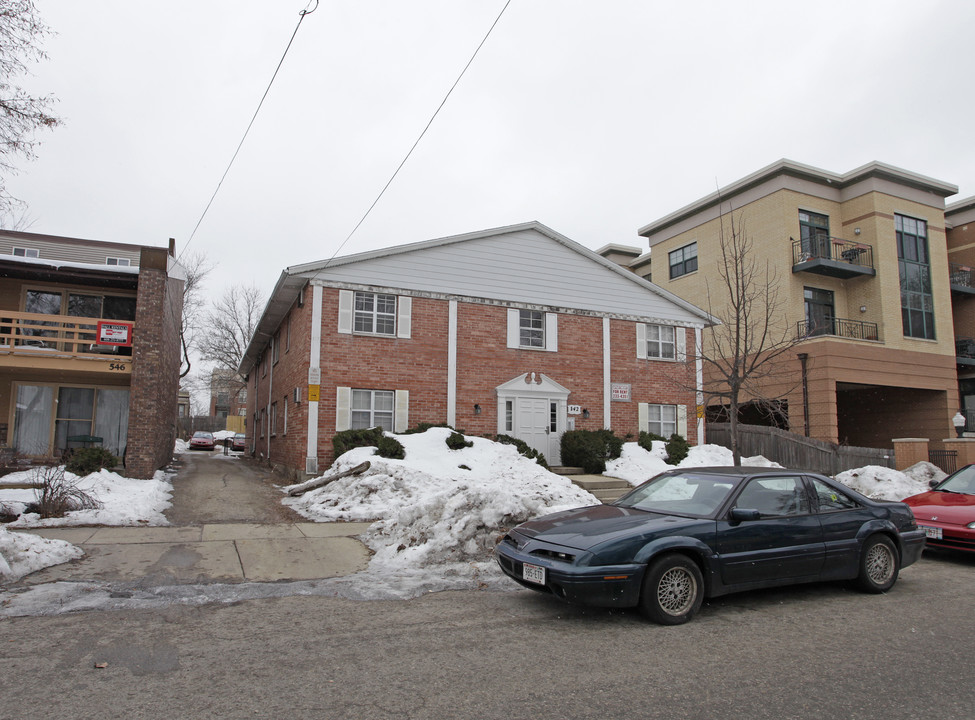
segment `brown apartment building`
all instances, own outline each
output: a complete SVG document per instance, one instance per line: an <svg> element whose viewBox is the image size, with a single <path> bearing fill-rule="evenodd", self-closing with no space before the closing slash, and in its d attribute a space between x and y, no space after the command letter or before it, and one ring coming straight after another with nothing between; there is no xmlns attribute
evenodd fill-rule
<svg viewBox="0 0 975 720"><path fill-rule="evenodd" d="M0 444L37 459L58 459L66 449L99 444L124 459L124 474L145 479L171 460L174 439L180 357L179 332L181 321L184 274L174 258L172 240L168 248L104 242L0 230Z"/></svg>
<svg viewBox="0 0 975 720"><path fill-rule="evenodd" d="M968 431L975 431L975 196L948 204L945 210L950 283L956 350L960 400Z"/></svg>
<svg viewBox="0 0 975 720"><path fill-rule="evenodd" d="M959 382L956 370L955 332L960 329L951 309L955 282L950 280L945 198L958 192L953 185L874 161L841 176L784 159L639 229L653 252L652 282L708 311L708 288L718 288L720 231L728 232L732 215L752 242L754 254L774 267L779 282L780 322L803 341L782 362L781 373L768 380L761 394L780 398L778 424L818 439L869 447L889 447L892 437L926 437L936 443L954 435L951 419L959 409ZM975 268L975 235L963 224L975 219L971 203L953 212L953 257ZM774 421L746 407L743 422ZM960 302L974 302L974 281ZM964 327L969 337L975 337L975 327ZM802 364L800 354L805 356L805 391Z"/></svg>

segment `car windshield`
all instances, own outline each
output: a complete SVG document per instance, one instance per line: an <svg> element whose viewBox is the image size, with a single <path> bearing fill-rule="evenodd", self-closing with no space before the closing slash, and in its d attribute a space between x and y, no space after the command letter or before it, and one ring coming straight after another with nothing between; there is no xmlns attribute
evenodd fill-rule
<svg viewBox="0 0 975 720"><path fill-rule="evenodd" d="M728 496L735 486L737 479L689 473L660 476L642 485L618 502L619 506L670 514L696 516L709 516L714 514Z"/></svg>
<svg viewBox="0 0 975 720"><path fill-rule="evenodd" d="M207 432L198 431L194 434L194 438L209 439L211 436L211 434Z"/></svg>
<svg viewBox="0 0 975 720"><path fill-rule="evenodd" d="M964 467L944 481L941 485L937 486L936 490L975 495L975 465Z"/></svg>

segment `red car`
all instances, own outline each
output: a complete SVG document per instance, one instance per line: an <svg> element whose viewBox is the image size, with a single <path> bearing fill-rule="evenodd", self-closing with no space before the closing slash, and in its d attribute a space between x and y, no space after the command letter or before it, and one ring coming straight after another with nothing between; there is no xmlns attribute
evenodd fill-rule
<svg viewBox="0 0 975 720"><path fill-rule="evenodd" d="M198 431L194 433L189 442L189 449L215 450L215 441L212 433L203 431Z"/></svg>
<svg viewBox="0 0 975 720"><path fill-rule="evenodd" d="M245 434L241 433L236 433L233 438L231 445L231 450L236 451L244 451L246 448L246 438Z"/></svg>
<svg viewBox="0 0 975 720"><path fill-rule="evenodd" d="M971 551L975 551L975 463L962 468L940 482L932 481L932 490L904 499L904 503L911 507L919 527L925 530L927 547Z"/></svg>

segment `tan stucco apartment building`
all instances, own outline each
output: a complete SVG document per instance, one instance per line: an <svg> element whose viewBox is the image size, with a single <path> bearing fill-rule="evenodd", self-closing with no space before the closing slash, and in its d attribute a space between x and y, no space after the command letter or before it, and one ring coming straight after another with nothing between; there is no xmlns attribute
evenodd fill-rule
<svg viewBox="0 0 975 720"><path fill-rule="evenodd" d="M778 281L780 322L804 340L782 359L784 372L768 381L766 396L781 396L779 423L794 432L829 441L869 447L890 447L891 438L926 437L935 444L954 435L951 419L960 408L944 199L957 193L956 186L876 161L841 175L783 159L640 229L652 249L652 282L718 316L720 235L729 232L732 217L752 242L754 256L774 268ZM741 419L754 423L757 412ZM975 250L969 259L975 268Z"/></svg>

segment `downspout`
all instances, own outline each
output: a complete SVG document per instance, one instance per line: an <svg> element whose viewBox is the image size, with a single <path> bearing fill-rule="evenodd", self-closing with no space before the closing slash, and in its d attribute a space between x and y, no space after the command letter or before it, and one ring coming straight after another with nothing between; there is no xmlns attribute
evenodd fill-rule
<svg viewBox="0 0 975 720"><path fill-rule="evenodd" d="M268 348L270 354L269 361L270 368L269 371L269 392L267 402L267 421L268 425L267 430L267 449L266 460L270 463L271 457L270 451L271 431L272 424L271 413L271 399L273 395L274 354L275 341L272 335Z"/></svg>
<svg viewBox="0 0 975 720"><path fill-rule="evenodd" d="M801 365L801 377L803 405L804 435L808 438L810 425L809 410L808 383L807 365L808 353L798 353L797 356Z"/></svg>

